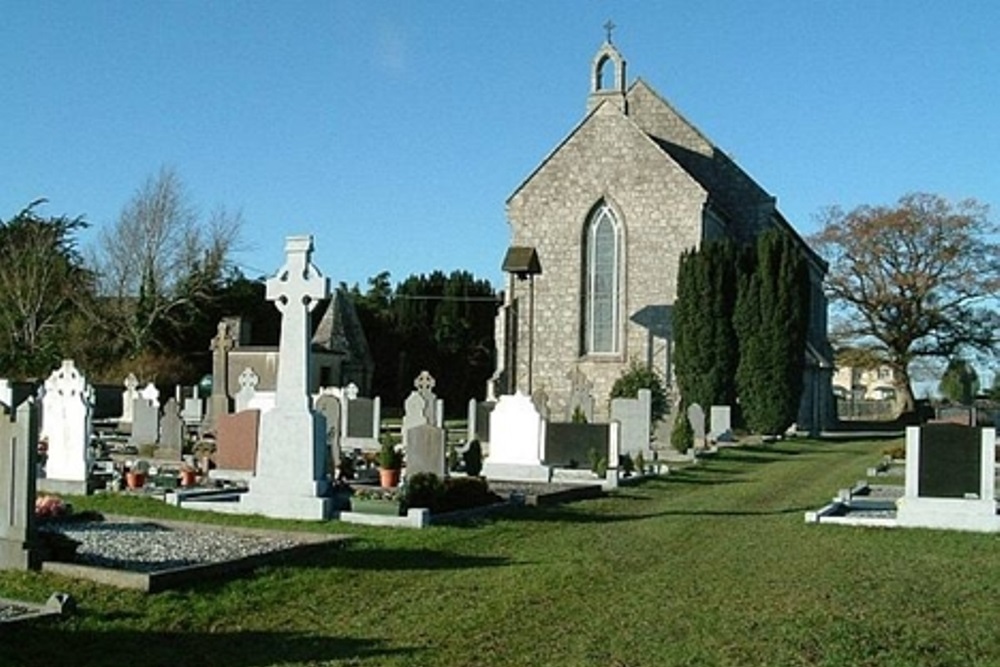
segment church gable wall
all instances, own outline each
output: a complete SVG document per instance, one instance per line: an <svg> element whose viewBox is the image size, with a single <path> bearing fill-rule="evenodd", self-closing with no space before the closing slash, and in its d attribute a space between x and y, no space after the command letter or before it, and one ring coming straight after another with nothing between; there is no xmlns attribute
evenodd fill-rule
<svg viewBox="0 0 1000 667"><path fill-rule="evenodd" d="M734 233L746 240L769 226L774 209L774 199L724 153L716 147L681 115L641 81L630 90L628 95L630 116L643 130L659 141L662 147L709 190L714 202L725 209L736 225Z"/></svg>
<svg viewBox="0 0 1000 667"><path fill-rule="evenodd" d="M703 234L704 190L628 120L609 104L599 109L546 162L507 204L513 235L512 245L534 246L538 252L543 272L535 280L533 388L543 388L550 398L553 416L562 416L571 389L567 374L577 365L593 383L593 394L599 409L606 411L610 388L631 358L647 360L647 331L628 321L631 316L646 306L671 304L675 297L677 264L682 250L699 245ZM611 204L622 226L621 319L625 322L620 353L612 357L580 358L584 225L592 209L603 197ZM528 292L526 282L514 285L521 304L518 383L523 390L527 388Z"/></svg>

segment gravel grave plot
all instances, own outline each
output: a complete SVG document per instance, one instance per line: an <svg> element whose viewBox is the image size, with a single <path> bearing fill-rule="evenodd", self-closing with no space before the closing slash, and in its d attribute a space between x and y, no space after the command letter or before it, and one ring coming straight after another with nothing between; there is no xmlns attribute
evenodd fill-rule
<svg viewBox="0 0 1000 667"><path fill-rule="evenodd" d="M223 562L295 547L299 542L288 539L236 534L228 531L175 529L155 523L104 521L87 521L83 522L46 522L39 530L59 533L81 543L76 552L75 563L97 567L142 572L153 572L208 563Z"/></svg>

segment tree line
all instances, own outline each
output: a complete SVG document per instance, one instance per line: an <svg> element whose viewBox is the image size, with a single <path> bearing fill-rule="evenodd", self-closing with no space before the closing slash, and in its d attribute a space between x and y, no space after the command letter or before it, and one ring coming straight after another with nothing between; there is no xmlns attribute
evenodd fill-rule
<svg viewBox="0 0 1000 667"><path fill-rule="evenodd" d="M487 381L495 368L494 323L499 298L489 281L475 278L470 272L459 270L448 274L440 271L410 276L393 287L390 272L384 271L370 278L364 292L355 284L350 290L375 363L373 393L382 397L387 405L400 405L413 387L414 378L425 369L438 381L434 392L443 399L449 416L464 416L468 398L483 398Z"/></svg>
<svg viewBox="0 0 1000 667"><path fill-rule="evenodd" d="M265 277L247 278L235 263L234 254L241 248L242 216L220 207L203 216L192 206L186 188L174 170L164 167L139 186L113 223L99 231L96 246L85 252L79 246L79 234L90 225L83 216L44 215L45 199L33 201L7 220L0 219L0 378L41 381L65 358L73 358L94 382L120 383L129 372L161 384L195 384L211 367L209 343L222 316L239 315L252 324L253 343L276 343L280 321L277 310L265 298ZM370 278L368 290L350 289L375 361L375 392L394 404L404 398L419 370L427 369L442 381L437 391L454 407L471 396L481 396L493 367L493 319L497 296L489 283L461 270L448 275L438 272L411 276L392 288L388 271Z"/></svg>

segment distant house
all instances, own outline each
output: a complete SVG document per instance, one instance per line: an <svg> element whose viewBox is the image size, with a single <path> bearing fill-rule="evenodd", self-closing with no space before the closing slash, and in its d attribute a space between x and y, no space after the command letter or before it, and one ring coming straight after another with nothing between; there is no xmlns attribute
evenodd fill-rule
<svg viewBox="0 0 1000 667"><path fill-rule="evenodd" d="M892 368L883 365L875 368L864 368L845 366L836 368L833 378L833 390L836 397L841 400L861 400L894 401L897 395L895 374Z"/></svg>

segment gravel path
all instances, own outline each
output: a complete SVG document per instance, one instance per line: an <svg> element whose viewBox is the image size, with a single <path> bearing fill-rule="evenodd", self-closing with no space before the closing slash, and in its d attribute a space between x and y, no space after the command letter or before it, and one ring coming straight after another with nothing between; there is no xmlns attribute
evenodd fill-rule
<svg viewBox="0 0 1000 667"><path fill-rule="evenodd" d="M75 563L100 567L145 572L151 572L198 564L225 561L292 547L298 544L292 540L241 535L226 531L196 530L176 530L152 523L141 523L102 521L82 522L54 522L39 526L39 530L57 532L80 542Z"/></svg>

